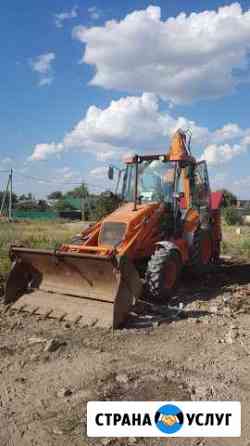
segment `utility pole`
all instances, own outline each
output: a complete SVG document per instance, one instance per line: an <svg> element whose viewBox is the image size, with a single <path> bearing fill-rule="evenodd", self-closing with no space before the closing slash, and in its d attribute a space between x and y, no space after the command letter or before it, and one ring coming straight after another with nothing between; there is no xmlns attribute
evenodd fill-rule
<svg viewBox="0 0 250 446"><path fill-rule="evenodd" d="M9 179L9 213L8 211L9 217L10 222L12 219L12 200L13 196L12 198L13 192L13 171L12 167L10 172Z"/></svg>
<svg viewBox="0 0 250 446"><path fill-rule="evenodd" d="M84 194L85 195L84 183L82 180L82 192L81 207L82 220L86 219L85 218L85 198Z"/></svg>
<svg viewBox="0 0 250 446"><path fill-rule="evenodd" d="M4 193L1 205L0 211L0 215L2 215L4 210L6 200L8 193L10 181L11 175L9 175L6 188Z"/></svg>

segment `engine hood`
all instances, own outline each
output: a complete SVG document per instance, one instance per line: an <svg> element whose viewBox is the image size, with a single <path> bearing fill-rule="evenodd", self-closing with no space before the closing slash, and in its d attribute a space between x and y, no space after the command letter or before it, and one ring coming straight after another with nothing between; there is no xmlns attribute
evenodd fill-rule
<svg viewBox="0 0 250 446"><path fill-rule="evenodd" d="M129 203L123 205L103 219L100 230L98 241L99 247L100 245L109 246L116 246L120 244L125 238L131 238L136 232L140 226L144 219L149 219L154 212L161 207L159 203L142 204L138 205L135 212L133 203Z"/></svg>
<svg viewBox="0 0 250 446"><path fill-rule="evenodd" d="M160 203L150 203L137 205L137 209L138 210L134 211L134 203L128 203L121 206L112 213L105 218L102 223L111 222L124 223L129 226L132 224L136 225L140 222L142 218L146 216L150 216L156 209L160 207Z"/></svg>

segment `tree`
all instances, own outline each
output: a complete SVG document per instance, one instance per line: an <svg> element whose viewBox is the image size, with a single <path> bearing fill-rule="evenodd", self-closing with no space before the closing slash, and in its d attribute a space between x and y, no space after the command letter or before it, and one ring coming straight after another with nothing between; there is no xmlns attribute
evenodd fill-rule
<svg viewBox="0 0 250 446"><path fill-rule="evenodd" d="M119 197L111 192L103 192L96 198L95 207L93 211L92 210L92 215L91 217L96 220L100 219L106 215L114 211L119 205L121 201Z"/></svg>
<svg viewBox="0 0 250 446"><path fill-rule="evenodd" d="M27 195L23 194L18 197L18 201L29 201L34 200L34 196L33 198L32 193L28 193Z"/></svg>
<svg viewBox="0 0 250 446"><path fill-rule="evenodd" d="M47 198L50 200L58 200L62 198L63 197L63 193L60 191L55 191L51 193L50 193Z"/></svg>
<svg viewBox="0 0 250 446"><path fill-rule="evenodd" d="M226 189L222 189L221 191L223 194L223 200L222 207L227 208L225 207L230 207L238 205L237 204L237 197L231 192Z"/></svg>
<svg viewBox="0 0 250 446"><path fill-rule="evenodd" d="M89 192L86 184L84 183L81 184L81 185L77 187L72 190L67 192L66 195L71 196L75 198L86 198L89 194Z"/></svg>
<svg viewBox="0 0 250 446"><path fill-rule="evenodd" d="M224 208L223 213L224 218L226 223L229 225L233 225L240 224L241 222L241 218L236 208L235 207L231 207L227 206L229 207Z"/></svg>

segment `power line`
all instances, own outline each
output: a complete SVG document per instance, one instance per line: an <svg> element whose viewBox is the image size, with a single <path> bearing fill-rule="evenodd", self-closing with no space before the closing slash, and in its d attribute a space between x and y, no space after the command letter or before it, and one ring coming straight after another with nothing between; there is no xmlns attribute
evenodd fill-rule
<svg viewBox="0 0 250 446"><path fill-rule="evenodd" d="M94 184L84 181L84 180L80 182L68 181L60 181L50 180L47 178L36 177L36 176L25 174L15 169L13 169L13 173L18 176L20 176L27 179L52 186L80 186L84 183L87 187L101 191L105 190L102 186ZM9 174L11 170L0 170L0 173L7 173Z"/></svg>
<svg viewBox="0 0 250 446"><path fill-rule="evenodd" d="M35 181L41 181L48 184L65 184L78 185L83 184L80 182L72 182L68 183L60 182L55 182L54 180L50 180L38 177L35 177L30 175L24 174L15 170L14 173L25 178L34 180Z"/></svg>
<svg viewBox="0 0 250 446"><path fill-rule="evenodd" d="M103 187L89 183L83 180L82 182L63 182L51 180L46 179L29 175L25 174L22 173L16 170L14 170L15 174L16 174L25 178L33 180L33 181L42 182L46 184L52 185L57 186L55 185L68 186L76 186L78 185L79 186L83 184L83 183L87 186L101 190L103 190Z"/></svg>

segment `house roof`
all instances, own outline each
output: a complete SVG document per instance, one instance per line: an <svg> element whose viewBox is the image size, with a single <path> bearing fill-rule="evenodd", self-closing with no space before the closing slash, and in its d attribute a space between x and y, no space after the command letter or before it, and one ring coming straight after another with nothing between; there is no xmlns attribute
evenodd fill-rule
<svg viewBox="0 0 250 446"><path fill-rule="evenodd" d="M81 199L76 197L69 196L65 196L65 201L76 210L81 210Z"/></svg>

